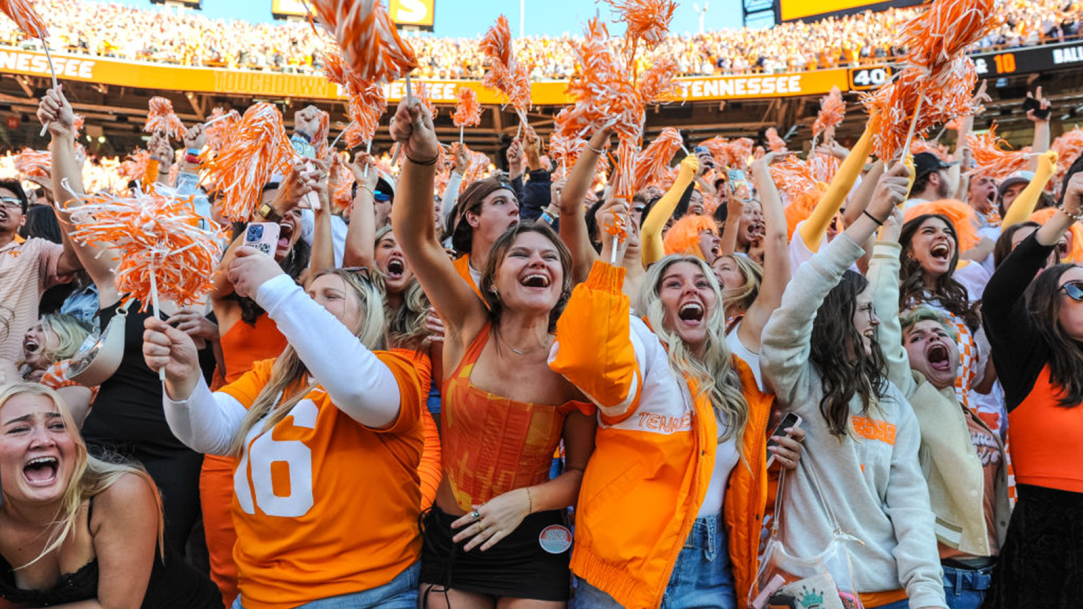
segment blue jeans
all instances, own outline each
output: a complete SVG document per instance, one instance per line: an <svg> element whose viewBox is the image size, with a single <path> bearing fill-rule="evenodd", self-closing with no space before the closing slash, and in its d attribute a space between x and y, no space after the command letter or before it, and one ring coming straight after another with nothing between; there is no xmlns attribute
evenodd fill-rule
<svg viewBox="0 0 1083 609"><path fill-rule="evenodd" d="M696 520L675 565L664 594L661 609L697 609L702 608L735 609L737 605L735 589L730 566L724 524L721 514L714 516L700 518ZM622 607L606 593L580 578L575 597L575 609L617 609Z"/></svg>
<svg viewBox="0 0 1083 609"><path fill-rule="evenodd" d="M908 598L885 605L881 606L875 609L909 609L910 606Z"/></svg>
<svg viewBox="0 0 1083 609"><path fill-rule="evenodd" d="M946 602L950 609L979 609L991 584L991 569L973 570L959 569L943 566L943 578Z"/></svg>
<svg viewBox="0 0 1083 609"><path fill-rule="evenodd" d="M364 591L316 600L299 606L295 609L417 609L420 566L419 561L394 578L391 582L382 586ZM244 609L239 595L230 609Z"/></svg>

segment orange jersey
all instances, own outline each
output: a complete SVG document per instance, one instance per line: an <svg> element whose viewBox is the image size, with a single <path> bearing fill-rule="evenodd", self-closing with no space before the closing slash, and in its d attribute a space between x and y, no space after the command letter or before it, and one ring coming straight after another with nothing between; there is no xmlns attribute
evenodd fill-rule
<svg viewBox="0 0 1083 609"><path fill-rule="evenodd" d="M395 374L402 397L399 418L386 430L368 429L338 409L320 386L316 387L267 433L258 423L249 434L234 477L233 518L238 538L234 551L243 605L247 609L289 609L315 600L372 589L384 585L419 560L421 541L417 525L420 501L418 470L423 444L419 385L414 366L403 357L383 351L375 354ZM220 390L249 408L270 378L274 360L258 361L242 378Z"/></svg>

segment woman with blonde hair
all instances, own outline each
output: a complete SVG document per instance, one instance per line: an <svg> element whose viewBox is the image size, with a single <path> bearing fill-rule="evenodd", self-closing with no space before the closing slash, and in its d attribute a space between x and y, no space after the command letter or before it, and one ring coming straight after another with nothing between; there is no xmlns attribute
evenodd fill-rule
<svg viewBox="0 0 1083 609"><path fill-rule="evenodd" d="M76 317L62 314L46 314L25 333L23 340L23 360L17 368L6 361L0 360L0 383L22 380L42 383L57 391L71 411L77 426L81 425L97 392L97 387L86 387L65 378L64 374L72 358L88 337L94 333L93 328Z"/></svg>
<svg viewBox="0 0 1083 609"><path fill-rule="evenodd" d="M631 316L630 298L622 293L626 270L597 261L586 283L577 287L557 325L557 345L550 357L550 368L572 381L599 406L596 450L587 466L579 502L571 567L580 580L575 603L584 607L697 607L737 607L755 577L762 515L767 496L767 430L772 397L760 391L749 365L732 355L727 347L721 291L708 264L696 256L669 255L649 267L635 311L645 319ZM785 438L779 459L789 466L796 464L796 442ZM603 212L609 222L626 214L626 203L612 201ZM608 261L616 244L606 233L601 258Z"/></svg>
<svg viewBox="0 0 1083 609"><path fill-rule="evenodd" d="M186 563L164 542L161 504L154 482L139 465L106 461L89 456L68 407L56 392L42 384L16 383L0 387L0 488L3 500L0 509L0 598L17 606L46 606L87 601L106 607L167 607L208 609L220 606L220 597L212 583Z"/></svg>
<svg viewBox="0 0 1083 609"><path fill-rule="evenodd" d="M239 595L234 608L286 609L335 597L360 606L409 607L416 605L420 540L416 527L421 502L417 469L422 449L419 388L415 368L400 355L375 350L384 340L384 315L380 296L365 271L335 270L318 273L305 291L270 257L250 248L239 248L227 275L238 294L255 299L290 342L277 359L257 362L242 378L212 394L199 371L191 337L155 318L147 319L143 351L148 367L165 370L164 414L177 438L196 451L239 458L234 480L233 516L237 535L234 557L238 567Z"/></svg>

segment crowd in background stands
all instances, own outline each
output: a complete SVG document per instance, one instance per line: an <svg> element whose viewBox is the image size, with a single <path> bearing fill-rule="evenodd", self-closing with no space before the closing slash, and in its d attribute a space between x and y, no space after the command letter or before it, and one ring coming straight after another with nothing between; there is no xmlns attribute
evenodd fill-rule
<svg viewBox="0 0 1083 609"><path fill-rule="evenodd" d="M206 18L197 12L141 9L94 1L49 0L38 3L51 28L52 47L85 54L195 66L238 68L308 74L320 71L319 51L330 44L305 23L259 24ZM734 29L714 31L701 35L669 36L659 51L676 59L683 75L703 75L814 70L883 60L903 53L892 43L900 26L915 15L918 9L897 9L876 13L870 12L812 23L793 22L766 29ZM1030 46L1078 38L1083 4L1069 0L1004 0L999 8L1005 23L977 44L978 48ZM485 70L477 39L421 36L410 39L423 63L419 69L421 78L480 79ZM535 36L516 43L521 60L533 65L535 80L569 78L575 70L572 47L576 37L566 34L562 36ZM35 46L37 41L29 40L8 20L0 24L0 42Z"/></svg>

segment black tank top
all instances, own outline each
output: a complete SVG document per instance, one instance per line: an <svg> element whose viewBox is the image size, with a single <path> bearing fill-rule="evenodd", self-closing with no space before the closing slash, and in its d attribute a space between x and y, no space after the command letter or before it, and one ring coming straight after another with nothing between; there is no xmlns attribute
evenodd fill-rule
<svg viewBox="0 0 1083 609"><path fill-rule="evenodd" d="M222 598L218 590L209 579L170 550L168 544L164 561L156 549L151 575L141 607L145 609L222 609ZM14 570L4 557L0 555L0 597L18 606L35 607L44 607L95 599L98 592L99 568L96 558L73 573L62 574L54 586L46 590L27 590L16 587ZM88 524L92 514L93 504L92 499L88 506Z"/></svg>
<svg viewBox="0 0 1083 609"><path fill-rule="evenodd" d="M95 449L108 449L125 456L138 459L145 454L160 456L162 452L189 451L172 433L166 421L162 404L162 385L157 373L147 366L142 353L144 321L153 314L150 309L144 313L139 312L140 303L136 301L129 307L125 325L123 358L117 371L103 383L81 430L84 439ZM100 322L103 329L115 317L120 306L120 302L100 310ZM208 364L205 360L208 356L213 370L213 354L209 348L200 352L201 366Z"/></svg>

